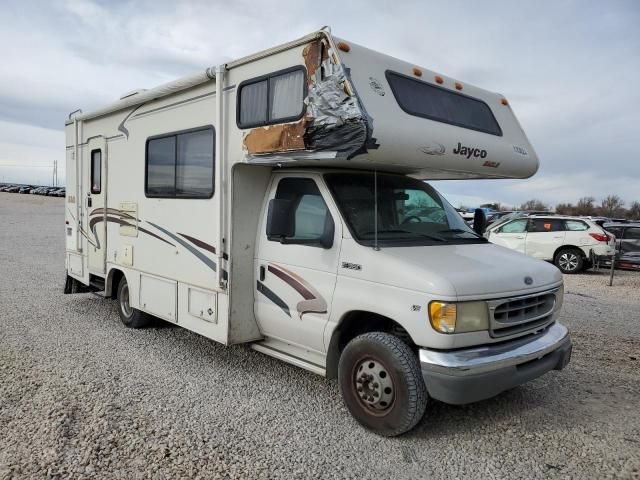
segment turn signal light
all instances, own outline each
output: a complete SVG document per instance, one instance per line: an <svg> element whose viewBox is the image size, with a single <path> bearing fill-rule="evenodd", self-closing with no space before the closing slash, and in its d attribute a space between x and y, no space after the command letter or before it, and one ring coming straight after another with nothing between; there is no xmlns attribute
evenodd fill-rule
<svg viewBox="0 0 640 480"><path fill-rule="evenodd" d="M418 68L413 68L413 70L412 71L415 76L420 77L422 76L422 71Z"/></svg>
<svg viewBox="0 0 640 480"><path fill-rule="evenodd" d="M456 324L457 312L456 304L434 301L429 304L429 315L432 326L436 331L443 333L454 333Z"/></svg>
<svg viewBox="0 0 640 480"><path fill-rule="evenodd" d="M501 104L507 106L508 104L508 102L506 98L502 98L501 100Z"/></svg>
<svg viewBox="0 0 640 480"><path fill-rule="evenodd" d="M443 78L437 75L434 78L436 83L441 84L444 82Z"/></svg>
<svg viewBox="0 0 640 480"><path fill-rule="evenodd" d="M345 52L349 52L350 51L350 47L347 43L343 42L338 42L338 44L336 45L338 49Z"/></svg>
<svg viewBox="0 0 640 480"><path fill-rule="evenodd" d="M455 88L458 90L462 90L463 88L462 84L458 82L455 82Z"/></svg>

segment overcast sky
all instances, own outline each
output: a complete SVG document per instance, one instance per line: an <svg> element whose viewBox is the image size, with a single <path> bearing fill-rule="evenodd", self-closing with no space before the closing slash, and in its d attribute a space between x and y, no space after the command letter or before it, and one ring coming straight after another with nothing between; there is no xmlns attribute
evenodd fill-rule
<svg viewBox="0 0 640 480"><path fill-rule="evenodd" d="M497 180L439 182L435 185L455 204L475 205L488 200L514 205L535 197L551 204L577 200L580 196L618 194L628 203L640 199L640 10L640 1L415 1L233 1L129 1L113 0L23 1L4 0L0 6L0 47L2 62L0 80L0 180L30 183L50 182L52 160L64 161L64 119L78 107L86 111L117 99L122 93L138 88L147 88L303 35L328 24L338 36L490 90L506 95L541 160L541 169L532 179L516 181Z"/></svg>

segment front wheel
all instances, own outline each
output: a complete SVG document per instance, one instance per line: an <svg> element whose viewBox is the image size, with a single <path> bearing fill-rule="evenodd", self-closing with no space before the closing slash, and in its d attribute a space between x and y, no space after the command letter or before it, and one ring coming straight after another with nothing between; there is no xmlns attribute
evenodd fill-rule
<svg viewBox="0 0 640 480"><path fill-rule="evenodd" d="M130 328L142 328L148 326L150 322L150 317L140 310L131 307L130 302L130 292L128 284L125 277L122 276L117 289L118 312L121 320L124 325Z"/></svg>
<svg viewBox="0 0 640 480"><path fill-rule="evenodd" d="M340 357L338 369L339 384L345 404L357 421L365 427L383 436L395 436L409 431L422 419L427 403L427 392L416 356L407 344L397 337L383 332L371 332L359 336L350 341L344 349Z"/></svg>
<svg viewBox="0 0 640 480"><path fill-rule="evenodd" d="M555 265L560 269L562 273L569 274L574 274L579 272L583 269L584 263L583 255L575 249L570 248L568 249L563 249L558 252L555 258Z"/></svg>

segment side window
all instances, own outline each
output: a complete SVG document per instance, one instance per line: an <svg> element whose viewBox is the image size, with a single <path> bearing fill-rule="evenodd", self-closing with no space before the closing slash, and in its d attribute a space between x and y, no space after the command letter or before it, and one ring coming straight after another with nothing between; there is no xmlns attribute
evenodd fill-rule
<svg viewBox="0 0 640 480"><path fill-rule="evenodd" d="M528 231L537 233L542 232L548 232L563 231L564 229L563 225L561 220L556 219L540 218L535 218L530 220Z"/></svg>
<svg viewBox="0 0 640 480"><path fill-rule="evenodd" d="M239 129L298 120L302 115L304 110L305 82L306 72L304 67L300 66L242 82L239 88L237 112L237 122Z"/></svg>
<svg viewBox="0 0 640 480"><path fill-rule="evenodd" d="M519 219L510 222L504 225L499 229L500 233L521 233L525 232L527 225L527 219Z"/></svg>
<svg viewBox="0 0 640 480"><path fill-rule="evenodd" d="M607 227L605 230L610 233L614 235L617 239L620 239L622 235L622 229L619 227Z"/></svg>
<svg viewBox="0 0 640 480"><path fill-rule="evenodd" d="M213 195L214 187L214 131L212 127L179 132L152 138L147 141L146 156L146 167L145 192L147 197L166 198L209 198Z"/></svg>
<svg viewBox="0 0 640 480"><path fill-rule="evenodd" d="M287 207L284 211L285 221L288 225L285 230L290 233L283 237L268 237L272 241L280 241L281 243L317 245L327 240L333 240L334 223L329 211L316 184L312 179L304 178L286 178L279 181L277 189L275 199L286 203Z"/></svg>
<svg viewBox="0 0 640 480"><path fill-rule="evenodd" d="M567 220L564 222L565 226L565 230L570 231L584 231L588 230L589 226L585 223L581 221L575 220Z"/></svg>
<svg viewBox="0 0 640 480"><path fill-rule="evenodd" d="M92 150L91 153L91 193L96 194L101 194L101 150Z"/></svg>
<svg viewBox="0 0 640 480"><path fill-rule="evenodd" d="M633 227L631 228L627 228L624 233L624 239L635 240L640 240L640 228Z"/></svg>

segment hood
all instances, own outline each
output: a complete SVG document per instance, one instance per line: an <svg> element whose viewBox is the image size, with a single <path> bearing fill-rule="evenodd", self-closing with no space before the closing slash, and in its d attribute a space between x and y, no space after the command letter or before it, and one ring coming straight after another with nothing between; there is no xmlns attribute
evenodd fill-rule
<svg viewBox="0 0 640 480"><path fill-rule="evenodd" d="M440 297L444 300L452 299L463 300L519 295L551 288L562 283L562 274L556 267L544 261L535 259L515 251L489 243L471 244L401 247L387 247L378 251L359 245L357 246L371 253L358 252L363 269L359 272L347 273L343 268L341 273L380 283L384 283L398 287L421 291ZM343 261L354 261L347 258L343 255ZM343 254L348 254L348 248Z"/></svg>

